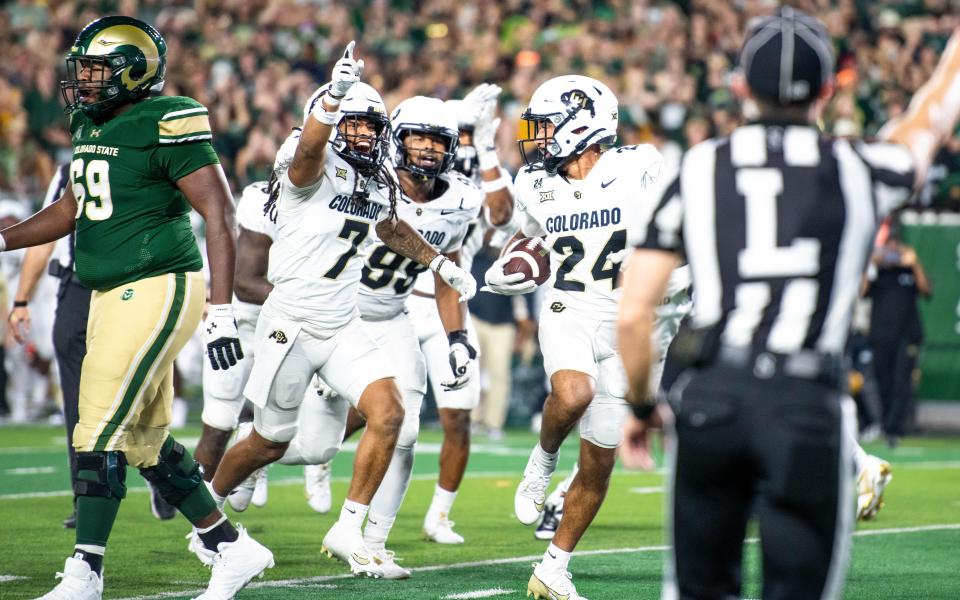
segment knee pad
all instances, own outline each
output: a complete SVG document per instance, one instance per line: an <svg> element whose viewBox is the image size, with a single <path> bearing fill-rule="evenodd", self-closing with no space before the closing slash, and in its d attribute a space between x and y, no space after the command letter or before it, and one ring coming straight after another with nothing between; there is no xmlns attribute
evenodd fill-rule
<svg viewBox="0 0 960 600"><path fill-rule="evenodd" d="M76 453L77 473L76 480L73 486L75 495L81 496L123 499L126 494L125 480L127 463L126 458L123 452L112 451L108 452L80 452Z"/></svg>
<svg viewBox="0 0 960 600"><path fill-rule="evenodd" d="M186 498L203 483L199 465L185 448L169 435L161 448L158 463L154 466L140 469L140 474L154 486L163 499L175 507L179 508Z"/></svg>
<svg viewBox="0 0 960 600"><path fill-rule="evenodd" d="M237 428L239 421L240 414L243 408L243 396L233 401L216 398L211 396L204 399L203 408L201 419L204 424L222 431L231 431Z"/></svg>
<svg viewBox="0 0 960 600"><path fill-rule="evenodd" d="M581 418L579 426L581 438L599 447L610 449L615 448L620 445L622 439L624 422L630 409L622 399L608 396L598 395L594 399Z"/></svg>
<svg viewBox="0 0 960 600"><path fill-rule="evenodd" d="M305 464L314 465L325 464L333 460L340 448L338 445L321 448L300 448Z"/></svg>
<svg viewBox="0 0 960 600"><path fill-rule="evenodd" d="M255 406L254 415L254 428L258 435L273 442L284 443L288 443L292 441L296 435L298 430L298 425L297 420L279 421L266 412L266 410Z"/></svg>
<svg viewBox="0 0 960 600"><path fill-rule="evenodd" d="M405 415L397 441L396 446L402 448L412 448L416 443L418 437L420 425L420 414L407 413Z"/></svg>

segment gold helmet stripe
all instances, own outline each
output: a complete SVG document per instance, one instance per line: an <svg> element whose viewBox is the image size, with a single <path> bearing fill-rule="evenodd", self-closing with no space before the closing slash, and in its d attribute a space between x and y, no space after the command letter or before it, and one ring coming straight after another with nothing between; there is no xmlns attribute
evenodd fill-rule
<svg viewBox="0 0 960 600"><path fill-rule="evenodd" d="M122 24L108 27L92 38L84 54L94 56L102 56L114 52L117 47L124 45L132 45L139 48L146 58L146 70L141 78L133 78L130 74L130 69L125 69L121 75L121 81L128 90L132 90L146 80L152 78L157 71L160 61L159 52L155 43L151 37L141 29L131 25Z"/></svg>

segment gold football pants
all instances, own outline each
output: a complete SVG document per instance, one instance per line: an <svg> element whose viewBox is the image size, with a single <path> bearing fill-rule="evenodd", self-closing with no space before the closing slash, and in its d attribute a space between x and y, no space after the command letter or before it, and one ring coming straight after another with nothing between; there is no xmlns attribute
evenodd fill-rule
<svg viewBox="0 0 960 600"><path fill-rule="evenodd" d="M81 371L78 423L74 431L74 447L79 452L102 451L123 451L132 467L148 467L156 464L159 450L168 433L173 397L173 365L175 358L197 329L205 304L205 281L200 271L155 276L92 294L86 339L87 349Z"/></svg>

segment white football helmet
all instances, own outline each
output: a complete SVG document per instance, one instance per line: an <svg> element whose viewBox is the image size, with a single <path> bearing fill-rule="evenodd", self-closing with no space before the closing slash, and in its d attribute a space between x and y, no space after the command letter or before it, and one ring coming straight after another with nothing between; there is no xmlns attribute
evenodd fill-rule
<svg viewBox="0 0 960 600"><path fill-rule="evenodd" d="M421 96L415 96L400 103L393 112L390 119L393 128L394 166L425 177L437 177L446 172L453 165L459 145L459 137L458 118L452 109L439 99ZM421 166L410 159L409 153L403 142L404 138L413 131L437 136L445 142L445 149L435 167Z"/></svg>
<svg viewBox="0 0 960 600"><path fill-rule="evenodd" d="M553 175L568 162L578 156L594 143L607 148L616 141L618 118L618 101L612 91L597 79L578 75L566 75L551 79L540 85L534 93L528 107L520 117L527 122L527 138L518 141L523 161L532 169L543 169ZM548 136L547 124L553 125L553 132Z"/></svg>
<svg viewBox="0 0 960 600"><path fill-rule="evenodd" d="M347 94L341 101L339 107L340 118L337 123L335 134L329 143L335 153L353 166L361 175L370 176L375 174L387 157L389 149L390 127L385 105L379 93L371 86L363 82L358 82L353 84ZM345 135L345 123L350 119L362 119L370 121L375 127L376 134L372 140L365 136ZM304 107L303 118L305 124L316 104L329 91L329 83L317 89L308 100ZM365 146L369 145L369 149L358 149L358 143Z"/></svg>

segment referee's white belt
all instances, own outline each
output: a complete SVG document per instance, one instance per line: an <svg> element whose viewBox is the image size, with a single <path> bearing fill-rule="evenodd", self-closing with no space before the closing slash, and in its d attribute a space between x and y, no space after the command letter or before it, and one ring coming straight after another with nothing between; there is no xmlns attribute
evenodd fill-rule
<svg viewBox="0 0 960 600"><path fill-rule="evenodd" d="M802 350L795 353L785 354L764 351L756 352L749 348L722 346L718 350L714 364L737 369L749 369L757 379L770 379L778 375L816 381L830 385L839 386L843 380L843 363L839 356L823 354L808 350Z"/></svg>

